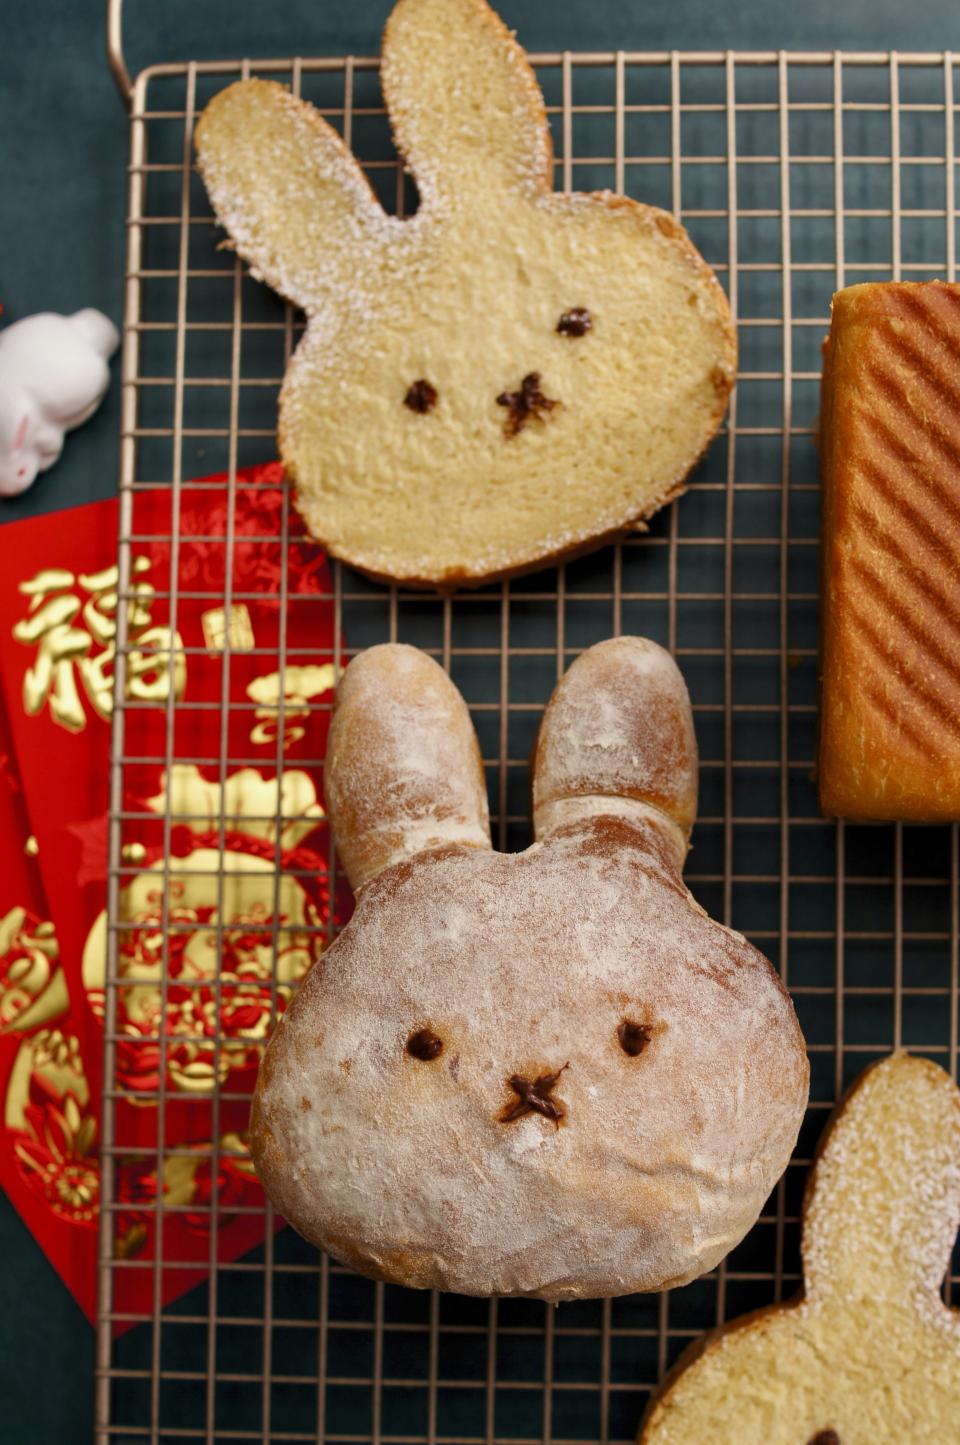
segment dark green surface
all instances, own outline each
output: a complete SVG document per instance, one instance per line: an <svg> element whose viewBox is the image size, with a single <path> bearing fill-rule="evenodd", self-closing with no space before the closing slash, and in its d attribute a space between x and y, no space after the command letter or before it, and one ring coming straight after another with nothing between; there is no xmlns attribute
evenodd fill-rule
<svg viewBox="0 0 960 1445"><path fill-rule="evenodd" d="M70 310L92 304L120 320L124 239L126 133L125 119L104 60L102 6L93 0L20 0L3 14L0 32L0 265L0 299L8 321L41 309ZM960 49L960 9L953 0L931 0L907 6L900 0L741 0L735 5L712 0L503 0L500 11L529 49L754 48ZM202 0L133 0L126 11L126 56L131 75L152 62L199 58L304 54L375 53L390 0L357 0L347 5L326 0ZM21 499L0 503L0 523L111 494L115 481L118 404L116 386L96 418L71 439L61 462Z"/></svg>
<svg viewBox="0 0 960 1445"><path fill-rule="evenodd" d="M119 320L124 240L126 123L103 58L101 8L90 0L43 0L18 4L4 15L0 35L0 134L3 138L0 217L0 297L9 321L42 309L70 310L95 304ZM635 0L509 0L501 10L530 48L831 48L960 49L960 12L954 0L908 6L897 0L856 3L749 0L734 7L697 0L642 4ZM93 1335L11 1208L0 1197L0 1256L3 1262L0 1400L3 1439L18 1442L83 1442L91 1435ZM230 0L132 2L129 8L127 53L131 72L152 61L237 55L373 52L388 6L385 0L362 0L349 6L308 0L282 0L275 6ZM69 439L63 460L20 501L0 504L0 522L111 494L116 483L117 387L93 422Z"/></svg>

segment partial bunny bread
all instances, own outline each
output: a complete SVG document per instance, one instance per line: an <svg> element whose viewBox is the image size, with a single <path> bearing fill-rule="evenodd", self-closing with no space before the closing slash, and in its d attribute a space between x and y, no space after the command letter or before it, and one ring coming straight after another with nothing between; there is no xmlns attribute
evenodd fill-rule
<svg viewBox="0 0 960 1445"><path fill-rule="evenodd" d="M406 222L382 212L352 154L316 111L274 83L250 79L227 88L209 103L196 130L197 157L215 212L254 273L307 311L309 325L286 375L280 405L280 448L307 525L328 550L373 576L446 589L514 574L575 553L649 516L682 489L685 478L721 422L735 375L735 337L724 293L680 226L668 214L610 194L553 194L552 153L542 98L524 53L484 0L398 0L383 42L382 81L398 147L416 177L421 205Z"/></svg>
<svg viewBox="0 0 960 1445"><path fill-rule="evenodd" d="M475 736L459 694L436 664L410 647L375 647L350 662L339 691L327 763L326 794L340 851L358 895L354 917L306 979L268 1046L254 1100L250 1139L260 1176L279 1210L306 1237L365 1274L403 1284L477 1294L533 1295L549 1300L612 1295L679 1284L714 1266L751 1226L790 1155L806 1103L808 1072L804 1046L788 995L766 960L740 936L711 921L683 887L680 871L695 800L696 754L686 688L670 655L642 638L600 643L572 665L547 708L535 758L536 843L518 855L491 851ZM602 707L592 723L587 700L602 695ZM678 776L664 778L660 756Z"/></svg>
<svg viewBox="0 0 960 1445"><path fill-rule="evenodd" d="M589 649L575 663L577 685L558 689L546 710L538 735L533 774L534 825L537 836L543 836L564 824L607 810L635 818L647 812L676 850L678 868L684 863L696 814L698 786L698 752L688 694L677 669L662 649L649 645L640 649L635 638L624 638Z"/></svg>
<svg viewBox="0 0 960 1445"><path fill-rule="evenodd" d="M803 1219L804 1292L793 1300L735 1321L696 1344L682 1357L651 1406L640 1433L641 1445L858 1445L942 1445L960 1439L960 1313L944 1306L939 1290L960 1222L960 1091L945 1072L927 1060L897 1053L862 1073L831 1120L809 1181Z"/></svg>
<svg viewBox="0 0 960 1445"><path fill-rule="evenodd" d="M847 288L834 296L830 337L825 350L821 428L823 488L823 553L822 686L818 774L821 804L825 813L860 819L942 822L960 819L960 311L960 286L938 282L864 284Z"/></svg>
<svg viewBox="0 0 960 1445"><path fill-rule="evenodd" d="M479 746L466 704L443 672L425 654L411 647L389 646L369 650L375 658L373 665L348 667L340 684L327 744L325 794L329 812L337 821L338 857L355 891L394 862L421 851L453 843L484 848L491 847L486 785ZM379 704L384 685L395 705L387 709ZM383 807L383 799L393 797L393 807Z"/></svg>

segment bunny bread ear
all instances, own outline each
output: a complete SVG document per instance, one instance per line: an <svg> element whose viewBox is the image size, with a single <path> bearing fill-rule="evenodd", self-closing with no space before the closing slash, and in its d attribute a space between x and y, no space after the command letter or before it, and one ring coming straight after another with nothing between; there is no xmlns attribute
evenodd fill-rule
<svg viewBox="0 0 960 1445"><path fill-rule="evenodd" d="M808 1296L817 1298L866 1299L874 1309L879 1299L904 1304L938 1294L960 1223L960 1092L948 1074L931 1061L900 1052L861 1073L840 1106L824 1138L810 1182L804 1216L803 1253Z"/></svg>
<svg viewBox="0 0 960 1445"><path fill-rule="evenodd" d="M386 643L363 652L350 663L340 683L328 741L325 775L325 794L340 859L355 892L384 869L428 849L453 844L491 848L486 788L479 746L465 702L442 668L415 647Z"/></svg>
<svg viewBox="0 0 960 1445"><path fill-rule="evenodd" d="M688 691L673 657L656 643L641 637L621 637L596 644L575 661L553 692L542 721L535 750L533 791L535 834L539 839L572 820L609 813L647 816L657 824L672 843L679 867L685 858L696 810L698 755Z"/></svg>
<svg viewBox="0 0 960 1445"><path fill-rule="evenodd" d="M398 0L384 31L381 74L384 93L396 141L415 176L425 209L441 196L446 206L490 205L489 191L520 190L535 195L552 184L552 148L541 91L524 53L504 24L483 0Z"/></svg>
<svg viewBox="0 0 960 1445"><path fill-rule="evenodd" d="M254 274L309 313L333 293L348 294L351 280L356 281L358 262L385 239L387 220L352 153L316 110L277 83L251 79L233 84L210 100L195 130L197 159L215 214Z"/></svg>

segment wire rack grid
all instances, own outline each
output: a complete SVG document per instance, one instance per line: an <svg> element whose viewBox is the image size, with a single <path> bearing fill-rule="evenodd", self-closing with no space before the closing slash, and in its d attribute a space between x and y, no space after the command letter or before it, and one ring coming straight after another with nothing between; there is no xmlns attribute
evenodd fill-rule
<svg viewBox="0 0 960 1445"><path fill-rule="evenodd" d="M556 679L583 646L620 631L652 635L675 651L691 690L702 758L701 811L687 880L710 912L749 935L772 959L791 989L811 1052L812 1101L795 1157L749 1236L716 1272L672 1294L563 1305L431 1295L371 1283L317 1255L265 1208L263 1246L233 1263L217 1262L217 1201L212 1202L206 1282L164 1308L163 1279L180 1264L162 1253L150 1263L153 1307L134 1318L118 1315L114 1290L121 1270L139 1267L114 1255L117 1065L117 948L125 886L137 870L124 853L124 774L136 743L135 705L124 701L125 619L121 616L113 738L97 1419L98 1441L230 1440L512 1445L631 1440L650 1392L683 1347L704 1329L790 1293L799 1281L799 1203L815 1140L837 1095L864 1064L900 1044L928 1054L956 1074L958 1051L958 830L855 826L820 818L812 777L816 704L818 490L814 436L821 343L833 288L864 279L956 277L955 61L950 54L624 53L535 55L554 133L558 187L616 189L675 211L723 280L738 322L742 367L727 421L683 499L638 533L575 564L447 600L374 585L334 565L335 655L393 638L424 646L448 668L466 696L482 742L498 845L511 850L529 842L526 764L540 712ZM276 60L154 66L133 87L121 462L121 595L129 594L141 490L170 484L172 575L190 477L272 456L276 391L303 322L224 253L192 161L192 126L209 95L240 75L271 74L314 102L355 148L384 203L402 212L416 202L392 151L373 59ZM226 629L221 706L211 714L209 750L193 760L221 782L241 759L228 755L230 636ZM160 1138L153 1163L161 1172L173 1102L160 1081L156 1100ZM165 765L170 765L180 703L167 700ZM284 569L279 585L282 657L290 596ZM219 544L233 556L234 506ZM175 1205L155 1203L158 1237ZM173 630L181 597L166 596ZM164 963L172 926L164 904Z"/></svg>

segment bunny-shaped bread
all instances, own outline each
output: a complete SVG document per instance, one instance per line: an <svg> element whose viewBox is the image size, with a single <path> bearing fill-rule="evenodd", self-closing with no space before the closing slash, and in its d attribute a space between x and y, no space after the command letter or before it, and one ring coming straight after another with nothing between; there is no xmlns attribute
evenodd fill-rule
<svg viewBox="0 0 960 1445"><path fill-rule="evenodd" d="M534 845L518 855L491 851L483 767L466 705L443 671L423 653L401 645L376 646L352 661L341 681L328 746L326 794L341 859L358 896L354 917L306 979L266 1050L254 1102L251 1139L261 1179L285 1218L335 1257L376 1278L473 1294L535 1295L549 1300L610 1295L680 1284L714 1266L751 1226L790 1155L806 1103L809 1067L791 1001L767 961L740 936L708 919L680 879L696 802L697 758L689 699L675 663L656 643L621 637L595 646L572 665L545 711L534 759Z"/></svg>
<svg viewBox="0 0 960 1445"><path fill-rule="evenodd" d="M417 180L421 205L410 221L384 214L351 152L314 109L276 83L250 80L231 85L209 103L196 130L197 156L214 210L253 272L307 312L308 328L286 375L280 402L280 450L309 528L328 550L374 576L448 589L522 571L580 550L644 518L675 496L721 421L735 374L735 337L724 293L680 226L666 213L609 193L553 194L552 152L543 101L525 54L484 0L399 0L385 28L381 75L397 145Z"/></svg>
<svg viewBox="0 0 960 1445"><path fill-rule="evenodd" d="M31 486L37 475L57 462L63 446L65 432L84 423L98 407L110 381L108 361L119 344L119 334L110 319L95 309L87 308L73 314L37 313L0 330L0 496L16 495Z"/></svg>
<svg viewBox="0 0 960 1445"><path fill-rule="evenodd" d="M793 1301L754 1313L712 1334L686 1352L652 1404L640 1433L641 1445L867 1445L943 1445L960 1440L960 1313L944 1306L939 1290L960 1221L960 1092L945 1072L927 1060L897 1053L861 1073L827 1128L808 1186L803 1225L804 1291Z"/></svg>

